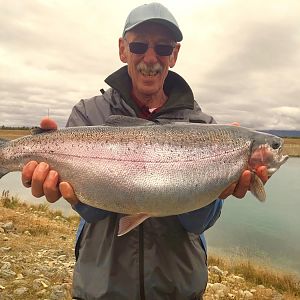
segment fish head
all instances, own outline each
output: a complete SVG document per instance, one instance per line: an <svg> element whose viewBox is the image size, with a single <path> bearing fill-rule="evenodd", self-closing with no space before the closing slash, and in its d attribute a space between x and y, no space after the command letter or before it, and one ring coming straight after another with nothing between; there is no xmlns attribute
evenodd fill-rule
<svg viewBox="0 0 300 300"><path fill-rule="evenodd" d="M284 140L277 136L265 133L258 132L254 132L254 135L251 147L251 154L248 163L250 171L251 170L255 171L258 167L263 166L267 167L269 177L276 172L280 167L283 164L287 161L288 155L282 155Z"/></svg>

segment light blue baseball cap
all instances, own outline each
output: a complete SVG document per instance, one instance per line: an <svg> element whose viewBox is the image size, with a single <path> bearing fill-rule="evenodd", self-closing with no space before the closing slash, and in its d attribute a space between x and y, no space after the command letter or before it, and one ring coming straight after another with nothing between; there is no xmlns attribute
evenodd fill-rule
<svg viewBox="0 0 300 300"><path fill-rule="evenodd" d="M137 7L131 11L126 20L123 32L123 38L127 32L131 30L135 27L142 23L147 22L152 22L160 24L167 27L170 30L174 37L176 42L180 42L183 38L183 36L179 28L178 24L176 20L169 10L161 4L153 2L155 3L145 4Z"/></svg>

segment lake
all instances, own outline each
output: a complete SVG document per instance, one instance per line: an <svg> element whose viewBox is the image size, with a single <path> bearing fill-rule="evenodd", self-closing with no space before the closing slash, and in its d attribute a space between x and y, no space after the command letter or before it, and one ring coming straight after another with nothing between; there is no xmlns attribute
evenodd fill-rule
<svg viewBox="0 0 300 300"><path fill-rule="evenodd" d="M274 174L266 186L267 200L265 203L261 203L254 198L250 193L242 200L231 197L225 200L224 206L221 217L213 227L207 231L206 235L208 244L208 250L212 253L243 256L260 260L276 267L298 273L300 276L300 158L290 158L281 168L278 172ZM27 189L22 186L19 172L8 174L0 180L0 192L3 190L9 190L11 195L17 195L25 201L32 203L46 203L45 197L37 199L30 195L30 189ZM59 202L51 205L52 208L61 210L67 215L74 214L74 212L70 207L66 201L57 201Z"/></svg>
<svg viewBox="0 0 300 300"><path fill-rule="evenodd" d="M300 158L290 158L277 173L275 173L265 187L267 195L267 202L261 203L254 198L250 193L242 200L231 197L225 200L221 216L215 226L208 230L206 235L209 249L214 252L231 255L240 255L257 259L261 261L269 263L273 266L296 272L300 275Z"/></svg>

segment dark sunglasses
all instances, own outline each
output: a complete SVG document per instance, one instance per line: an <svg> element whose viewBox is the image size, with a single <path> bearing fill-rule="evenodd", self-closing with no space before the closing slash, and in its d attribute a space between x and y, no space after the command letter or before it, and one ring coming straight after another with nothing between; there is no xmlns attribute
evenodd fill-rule
<svg viewBox="0 0 300 300"><path fill-rule="evenodd" d="M153 48L158 56L170 56L172 53L175 46L171 45L162 44L158 44L153 47L149 47L149 44L141 42L130 42L129 45L130 52L134 53L135 54L145 54L148 49L149 48Z"/></svg>

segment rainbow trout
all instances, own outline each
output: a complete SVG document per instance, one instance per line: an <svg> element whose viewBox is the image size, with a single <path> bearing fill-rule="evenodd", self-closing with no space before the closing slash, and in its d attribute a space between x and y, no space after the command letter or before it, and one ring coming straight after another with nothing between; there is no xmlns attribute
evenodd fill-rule
<svg viewBox="0 0 300 300"><path fill-rule="evenodd" d="M148 218L181 214L201 208L212 202L231 184L237 181L245 169L253 171L251 191L259 200L264 201L266 196L262 182L255 173L255 169L260 166L267 166L270 177L289 157L282 155L283 140L276 136L230 125L210 125L187 123L170 123L159 125L149 121L127 117L116 116L109 118L109 125L68 128L35 134L10 141L0 143L0 178L8 172L20 170L29 161L47 162L53 170L59 171L60 181L67 181L72 185L79 200L91 206L114 212L128 215L121 218L119 226L119 235L125 234Z"/></svg>

